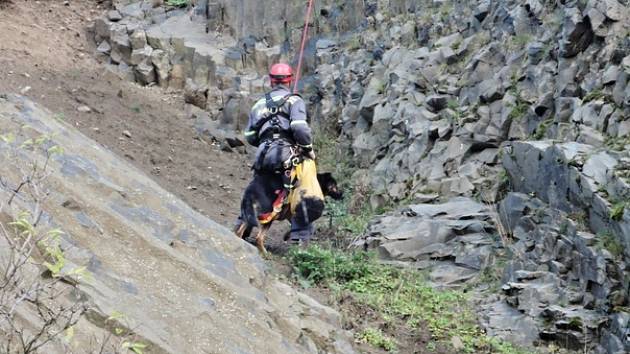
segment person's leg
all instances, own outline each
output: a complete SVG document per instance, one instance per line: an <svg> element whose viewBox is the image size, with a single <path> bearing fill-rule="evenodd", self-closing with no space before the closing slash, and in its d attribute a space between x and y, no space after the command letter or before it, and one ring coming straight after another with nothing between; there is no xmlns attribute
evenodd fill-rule
<svg viewBox="0 0 630 354"><path fill-rule="evenodd" d="M296 243L302 242L303 243L307 243L312 236L314 232L314 228L313 224L307 224L305 225L295 218L291 219L291 229L289 238L291 242Z"/></svg>

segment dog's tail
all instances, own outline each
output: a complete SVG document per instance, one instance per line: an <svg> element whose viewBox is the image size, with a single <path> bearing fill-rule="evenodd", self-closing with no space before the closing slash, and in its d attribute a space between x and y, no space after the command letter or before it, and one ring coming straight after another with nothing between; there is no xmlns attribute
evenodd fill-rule
<svg viewBox="0 0 630 354"><path fill-rule="evenodd" d="M241 204L242 220L247 223L249 227L258 226L258 221L253 199L249 194L250 193L245 193Z"/></svg>

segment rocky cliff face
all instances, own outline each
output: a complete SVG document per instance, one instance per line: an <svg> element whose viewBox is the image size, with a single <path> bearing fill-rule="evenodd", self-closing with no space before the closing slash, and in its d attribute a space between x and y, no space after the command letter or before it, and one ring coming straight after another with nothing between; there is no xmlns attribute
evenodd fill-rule
<svg viewBox="0 0 630 354"><path fill-rule="evenodd" d="M337 51L339 57L318 68L325 98L322 104L322 116L341 116L343 133L351 140L354 156L369 169L370 185L376 190L374 204L388 199L401 200L427 188L445 194L470 196L486 190L497 169L497 149L503 141L553 138L564 141L576 141L596 146L612 145L615 139L624 142L628 113L628 37L627 6L616 1L565 2L555 3L499 1L501 2L447 2L415 8L413 12L387 18L386 8L367 18L370 25L356 38L356 51ZM388 23L388 30L382 30L382 23Z"/></svg>
<svg viewBox="0 0 630 354"><path fill-rule="evenodd" d="M60 229L60 255L55 263L60 266L55 276L63 280L58 284L64 295L51 299L64 303L79 301L89 310L75 327L69 340L52 341L41 352L73 352L78 349L95 352L106 339L116 352L119 335L147 346L147 352L164 353L353 353L348 339L341 327L339 314L276 280L267 273L265 265L254 247L235 238L230 231L199 214L129 164L53 117L51 113L22 97L5 95L0 98L0 125L3 129L0 144L1 206L0 216L5 229L25 211L41 216L37 227L43 233L52 229ZM36 330L41 324L32 304L45 299L30 299L18 308L18 315L25 323L24 328ZM46 165L45 178L38 187L17 188L31 171ZM3 238L0 256L5 263L11 253ZM42 271L33 265L32 276L39 277ZM13 199L13 191L22 189Z"/></svg>
<svg viewBox="0 0 630 354"><path fill-rule="evenodd" d="M508 194L498 211L472 203L462 211L460 201L437 206L414 205L390 216L377 219L359 245L377 248L384 259L430 270L430 278L439 286L468 286L485 278L484 268L506 263L501 293L496 302L483 305L487 331L527 345L540 341L553 341L572 350L586 346L597 352L623 352L628 350L628 316L623 308L628 302L628 203L630 195L627 176L630 106L628 21L628 4L615 1L555 2L482 2L447 2L410 8L408 13L394 14L383 7L367 20L369 24L350 50L330 50L341 58L318 67L323 89L322 117L341 117L342 130L355 157L365 170L355 174L355 181L364 181L371 188L374 207L393 201L420 202L438 197L469 196L489 203L504 198L503 187L528 195ZM504 219L497 231L486 223L487 219ZM507 236L497 248L497 233ZM379 27L387 21L388 31Z"/></svg>
<svg viewBox="0 0 630 354"><path fill-rule="evenodd" d="M374 208L390 203L410 203L416 205L376 220L359 245L378 249L384 260L430 269L432 280L439 286L467 286L483 278L487 267L505 266L499 294L482 304L487 331L526 344L549 341L574 349L586 346L596 352L622 352L630 350L628 331L629 280L627 265L630 258L628 148L630 144L630 13L628 0L546 1L464 1L371 0L365 1L317 1L302 93L309 101L314 124L334 125L359 169L352 179L371 191L370 201ZM211 134L241 127L250 95L262 90L266 68L273 60L291 60L299 36L304 3L291 1L197 1L185 11L138 2L122 6L96 23L95 38L105 59L140 82L185 89L189 102L209 111L204 130ZM500 207L486 205L500 201Z"/></svg>

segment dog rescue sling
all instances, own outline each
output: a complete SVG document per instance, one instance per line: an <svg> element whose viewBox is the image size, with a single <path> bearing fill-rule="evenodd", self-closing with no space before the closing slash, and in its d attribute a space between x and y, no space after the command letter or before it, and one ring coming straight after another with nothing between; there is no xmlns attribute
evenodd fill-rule
<svg viewBox="0 0 630 354"><path fill-rule="evenodd" d="M294 188L289 191L288 199L286 195L286 190L276 192L278 196L274 202L272 211L259 216L259 223L266 224L276 219L280 213L289 211L295 220L305 225L321 217L324 209L324 196L317 178L317 171L315 161L308 159L303 159L291 172L291 180ZM287 199L288 203L284 203Z"/></svg>

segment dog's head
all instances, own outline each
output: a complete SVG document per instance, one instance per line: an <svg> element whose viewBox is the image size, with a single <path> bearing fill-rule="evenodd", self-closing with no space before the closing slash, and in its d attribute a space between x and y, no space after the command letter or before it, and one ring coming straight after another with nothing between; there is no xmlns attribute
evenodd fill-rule
<svg viewBox="0 0 630 354"><path fill-rule="evenodd" d="M336 200L341 200L343 197L343 192L339 188L337 182L334 178L331 173L320 173L316 175L324 196L329 196Z"/></svg>

